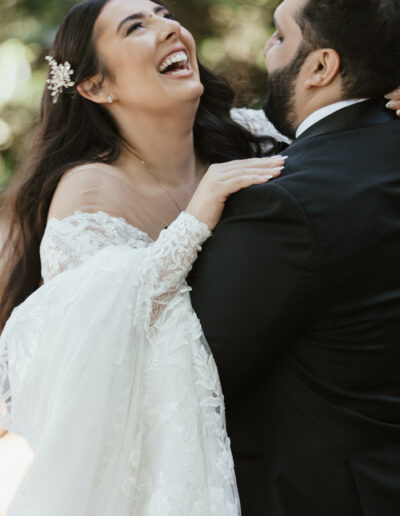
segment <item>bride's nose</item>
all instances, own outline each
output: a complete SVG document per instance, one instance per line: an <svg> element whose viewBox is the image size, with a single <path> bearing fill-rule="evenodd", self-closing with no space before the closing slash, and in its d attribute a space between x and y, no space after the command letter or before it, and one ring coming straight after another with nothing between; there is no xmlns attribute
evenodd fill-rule
<svg viewBox="0 0 400 516"><path fill-rule="evenodd" d="M160 42L166 41L166 40L175 38L179 38L181 34L181 27L180 23L175 20L170 19L166 18L160 19L160 27L158 36Z"/></svg>

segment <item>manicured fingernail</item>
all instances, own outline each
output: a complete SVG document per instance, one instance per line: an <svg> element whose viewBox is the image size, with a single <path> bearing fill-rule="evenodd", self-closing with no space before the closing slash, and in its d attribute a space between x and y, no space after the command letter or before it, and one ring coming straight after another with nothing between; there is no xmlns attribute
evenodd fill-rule
<svg viewBox="0 0 400 516"><path fill-rule="evenodd" d="M264 180L266 181L271 179L275 177L272 175L265 175L267 176L263 176L263 180Z"/></svg>
<svg viewBox="0 0 400 516"><path fill-rule="evenodd" d="M396 88L396 89L392 91L385 95L385 98L390 99L392 99L398 97L400 94L400 88Z"/></svg>
<svg viewBox="0 0 400 516"><path fill-rule="evenodd" d="M396 103L393 101L391 101L387 103L386 106L389 109L394 108L396 107Z"/></svg>
<svg viewBox="0 0 400 516"><path fill-rule="evenodd" d="M283 166L281 167L275 167L272 169L274 172L278 172L282 171L285 167Z"/></svg>

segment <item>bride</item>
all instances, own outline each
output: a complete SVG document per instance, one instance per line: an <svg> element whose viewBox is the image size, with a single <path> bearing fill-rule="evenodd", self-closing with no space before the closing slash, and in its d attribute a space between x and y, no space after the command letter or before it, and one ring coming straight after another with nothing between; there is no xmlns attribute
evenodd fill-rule
<svg viewBox="0 0 400 516"><path fill-rule="evenodd" d="M149 0L86 0L72 9L59 30L51 52L48 86L43 98L40 126L34 154L8 195L4 210L12 215L9 237L2 256L10 265L0 310L0 326L4 328L0 340L0 418L4 425L23 436L35 452L34 460L11 505L9 516L239 516L240 508L229 441L225 427L224 404L216 366L191 305L185 279L199 251L220 218L226 198L243 187L263 183L280 174L285 158L259 158L282 138L260 112L231 110L234 94L224 82L197 63L194 38L174 20L168 9Z"/></svg>
<svg viewBox="0 0 400 516"><path fill-rule="evenodd" d="M166 8L148 0L87 0L72 9L59 30L49 59L50 73L42 104L41 123L34 153L26 169L11 191L5 209L14 216L4 253L10 267L1 306L0 373L1 414L3 425L24 437L35 452L34 460L10 507L9 515L50 516L119 516L206 515L231 516L241 514L232 458L225 426L224 405L216 367L190 303L186 277L203 244L220 218L227 197L242 188L265 182L279 174L285 158L257 158L272 139L255 135L260 125L271 134L276 133L260 115L235 112L242 126L230 119L232 92L223 81L197 64L194 40Z"/></svg>

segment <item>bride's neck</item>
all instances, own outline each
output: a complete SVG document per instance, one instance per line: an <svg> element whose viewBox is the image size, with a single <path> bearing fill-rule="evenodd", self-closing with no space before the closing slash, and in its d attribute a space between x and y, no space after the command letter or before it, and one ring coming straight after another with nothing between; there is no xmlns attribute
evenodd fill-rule
<svg viewBox="0 0 400 516"><path fill-rule="evenodd" d="M139 160L143 161L157 177L160 182L172 186L178 186L195 180L198 166L194 149L193 129L194 117L183 113L179 113L174 116L158 117L152 117L147 114L141 115L135 114L134 118L126 114L119 123L124 138L127 143L120 160L125 169L130 166L134 169L134 165Z"/></svg>

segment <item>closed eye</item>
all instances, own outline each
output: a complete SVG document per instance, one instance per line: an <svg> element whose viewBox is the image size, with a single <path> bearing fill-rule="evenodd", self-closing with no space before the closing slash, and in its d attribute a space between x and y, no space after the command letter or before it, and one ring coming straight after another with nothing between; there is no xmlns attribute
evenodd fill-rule
<svg viewBox="0 0 400 516"><path fill-rule="evenodd" d="M135 31L139 28L143 27L144 29L144 26L142 22L138 22L136 23L135 23L129 27L126 34L128 35Z"/></svg>
<svg viewBox="0 0 400 516"><path fill-rule="evenodd" d="M168 19L175 20L176 20L175 16L170 12L166 13L163 17Z"/></svg>
<svg viewBox="0 0 400 516"><path fill-rule="evenodd" d="M128 35L140 28L145 28L143 22L137 22L133 24L128 28L126 35ZM172 20L176 20L175 19L174 15L170 12L168 12L163 16L161 17Z"/></svg>

